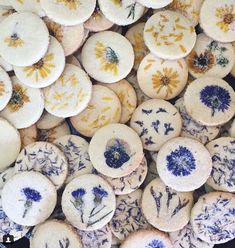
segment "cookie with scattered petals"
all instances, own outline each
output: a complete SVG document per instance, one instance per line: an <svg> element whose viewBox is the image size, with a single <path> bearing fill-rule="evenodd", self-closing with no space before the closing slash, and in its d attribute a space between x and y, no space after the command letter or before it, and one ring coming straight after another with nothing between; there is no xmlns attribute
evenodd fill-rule
<svg viewBox="0 0 235 248"><path fill-rule="evenodd" d="M12 83L10 78L6 72L7 71L3 70L0 66L0 111L4 109L10 100L11 99L12 91Z"/></svg>
<svg viewBox="0 0 235 248"><path fill-rule="evenodd" d="M53 115L52 115L46 111L44 111L42 116L41 117L37 122L36 124L38 129L50 129L54 128L58 126L64 122L64 118L57 117Z"/></svg>
<svg viewBox="0 0 235 248"><path fill-rule="evenodd" d="M33 125L27 128L21 129L18 130L20 134L21 140L21 144L22 142L21 147L23 148L28 145L37 141L37 129L36 125Z"/></svg>

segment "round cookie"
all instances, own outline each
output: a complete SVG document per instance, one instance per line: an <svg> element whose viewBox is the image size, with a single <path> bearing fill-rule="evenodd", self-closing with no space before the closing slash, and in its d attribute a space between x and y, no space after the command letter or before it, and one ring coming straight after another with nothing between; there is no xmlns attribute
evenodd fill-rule
<svg viewBox="0 0 235 248"><path fill-rule="evenodd" d="M133 113L136 108L137 104L137 97L134 89L130 83L126 80L124 79L120 81L115 83L109 84L104 84L102 85L106 86L116 93L120 101L121 105L121 116L120 123L124 123L123 124L129 121Z"/></svg>
<svg viewBox="0 0 235 248"><path fill-rule="evenodd" d="M191 52L186 59L190 73L194 78L198 78L204 76L212 76L222 78L229 74L230 70L231 71L235 61L235 57L234 50L232 44L228 43L224 43L218 42L209 37L202 33L197 36L197 40L195 46Z"/></svg>
<svg viewBox="0 0 235 248"><path fill-rule="evenodd" d="M210 175L212 168L212 162L210 154L206 148L202 144L196 140L188 138L183 137L179 137L171 140L164 144L159 151L157 158L157 169L160 177L165 184L170 187L178 191L187 192L192 191L202 186L206 181Z"/></svg>
<svg viewBox="0 0 235 248"><path fill-rule="evenodd" d="M0 56L0 66L7 72L9 72L13 70L13 66L10 64Z"/></svg>
<svg viewBox="0 0 235 248"><path fill-rule="evenodd" d="M128 30L125 36L131 43L133 47L135 56L134 69L137 70L141 61L149 52L149 51L146 45L145 44L143 34L144 36L144 29L145 23L141 22L143 23L139 23L128 29Z"/></svg>
<svg viewBox="0 0 235 248"><path fill-rule="evenodd" d="M80 237L84 248L90 248L94 247L103 248L109 248L111 247L112 239L112 234L110 229L107 224L106 226L103 227L103 228L92 231L84 231L76 229Z"/></svg>
<svg viewBox="0 0 235 248"><path fill-rule="evenodd" d="M19 81L17 77L13 76L11 78L13 89L12 95L10 100L4 110L0 114L3 117L12 123L17 129L26 128L32 125L38 121L41 116L43 112L44 106L44 98L42 93L40 89L35 89L27 86L23 84Z"/></svg>
<svg viewBox="0 0 235 248"><path fill-rule="evenodd" d="M35 172L23 172L16 175L9 180L5 185L2 192L2 206L4 211L9 218L16 223L22 225L33 226L38 224L44 221L49 217L53 210L56 204L57 195L56 194L56 190L53 184L44 176L39 173Z"/></svg>
<svg viewBox="0 0 235 248"><path fill-rule="evenodd" d="M184 105L184 101L183 97L181 98L180 98L175 102L175 106L178 110L179 111L182 118L183 124L181 134L182 137L194 138L204 144L205 144L217 137L220 131L220 127L218 126L208 126L202 125L198 123L188 115Z"/></svg>
<svg viewBox="0 0 235 248"><path fill-rule="evenodd" d="M95 8L96 4L96 0L75 0L71 1L65 0L41 0L40 2L41 6L46 13L46 15L57 23L67 26L71 26L83 23L84 22L91 16Z"/></svg>
<svg viewBox="0 0 235 248"><path fill-rule="evenodd" d="M191 223L196 236L202 240L211 244L218 244L227 242L235 238L235 222L234 213L235 199L234 195L230 193L217 192L213 192L204 195L200 197L198 201L194 206L191 213Z"/></svg>
<svg viewBox="0 0 235 248"><path fill-rule="evenodd" d="M116 24L122 26L129 25L137 21L144 13L145 8L135 0L124 0L126 1L118 0L110 0L108 1L98 0L99 5L102 12L107 19Z"/></svg>
<svg viewBox="0 0 235 248"><path fill-rule="evenodd" d="M59 247L64 248L68 247L71 248L81 248L83 247L79 236L77 235L75 230L69 225L64 222L56 220L49 220L37 226L35 232L34 230L33 236L30 240L30 248L46 247L47 248L55 248Z"/></svg>
<svg viewBox="0 0 235 248"><path fill-rule="evenodd" d="M194 232L190 223L188 223L184 228L178 231L169 233L169 236L174 248L187 248L189 247L189 243L192 247L197 248L213 248L214 245L212 244L207 243L199 239Z"/></svg>
<svg viewBox="0 0 235 248"><path fill-rule="evenodd" d="M48 86L52 84L59 78L63 71L65 66L65 58L64 51L60 43L52 36L50 38L50 43L47 52L43 58L42 58L36 63L30 66L24 67L20 67L14 66L14 72L21 82L30 87L35 88L43 88Z"/></svg>
<svg viewBox="0 0 235 248"><path fill-rule="evenodd" d="M146 229L150 226L149 225L142 212L141 207L142 190L136 190L130 194L117 197L116 209L113 217L110 223L110 227L112 231L112 232L118 239L122 241L126 238L132 233L138 230L142 229Z"/></svg>
<svg viewBox="0 0 235 248"><path fill-rule="evenodd" d="M164 99L168 100L173 98L179 95L185 87L187 83L188 79L188 68L186 63L184 59L174 60L164 60L156 57L151 53L144 57L144 58L141 62L137 73L137 77L139 85L141 89L145 94L151 98Z"/></svg>
<svg viewBox="0 0 235 248"><path fill-rule="evenodd" d="M82 64L89 75L96 80L100 82L109 83L113 83L119 81L127 76L131 70L134 64L134 52L131 43L123 36L117 33L110 31L104 31L93 35L87 40L82 49L81 57L82 61Z"/></svg>
<svg viewBox="0 0 235 248"><path fill-rule="evenodd" d="M80 24L73 26L66 26L60 25L60 24L53 21L47 17L43 18L43 19L51 35L55 37L60 43L62 46L64 50L65 56L71 55L73 53L82 45L83 39L85 32L84 28L82 24Z"/></svg>
<svg viewBox="0 0 235 248"><path fill-rule="evenodd" d="M155 247L166 248L173 248L171 242L166 234L157 230L152 230L140 230L134 233L129 235L125 241L121 244L120 248L137 248L135 247L142 248L151 248Z"/></svg>
<svg viewBox="0 0 235 248"><path fill-rule="evenodd" d="M146 23L144 31L144 39L147 46L152 53L156 56L160 58L167 59L177 59L182 58L186 56L190 53L194 46L196 41L196 33L194 28L191 23L186 17L179 13L167 10L163 11L160 11L150 17Z"/></svg>
<svg viewBox="0 0 235 248"><path fill-rule="evenodd" d="M14 167L11 167L7 169L0 173L0 190L2 190L2 189L6 183L11 178L15 175L15 171Z"/></svg>
<svg viewBox="0 0 235 248"><path fill-rule="evenodd" d="M90 80L85 71L78 67L70 64L66 64L64 71L58 80L53 84L48 87L43 89L45 100L45 109L51 114L56 116L65 118L70 117L76 115L84 110L87 106L91 98L92 90L92 84Z"/></svg>
<svg viewBox="0 0 235 248"><path fill-rule="evenodd" d="M95 134L91 140L89 147L89 153L91 161L96 170L101 173L105 175L113 178L122 177L127 175L134 171L140 164L144 156L141 141L135 131L128 127L122 124L110 124L106 126L99 129Z"/></svg>
<svg viewBox="0 0 235 248"><path fill-rule="evenodd" d="M0 150L0 172L4 170L13 163L16 159L20 151L21 145L21 141L19 132L6 120L2 118L0 118L0 131L1 135L0 144L1 149Z"/></svg>
<svg viewBox="0 0 235 248"><path fill-rule="evenodd" d="M178 192L165 185L160 178L156 178L147 185L144 190L142 198L142 210L144 215L150 224L156 228L163 231L168 232L176 231L182 229L188 222L190 218L190 214L193 204L193 196L192 192Z"/></svg>
<svg viewBox="0 0 235 248"><path fill-rule="evenodd" d="M68 221L74 226L80 230L89 231L95 230L104 227L111 219L114 213L115 209L115 196L113 191L109 184L105 180L100 177L91 174L87 174L78 177L72 180L66 187L63 193L62 198L62 209Z"/></svg>
<svg viewBox="0 0 235 248"><path fill-rule="evenodd" d="M207 35L215 40L222 42L230 42L235 41L235 15L234 0L230 0L216 1L216 2L208 0L205 0L201 8L200 15L200 25L204 31Z"/></svg>
<svg viewBox="0 0 235 248"><path fill-rule="evenodd" d="M224 191L235 192L235 183L234 179L235 169L235 138L229 137L221 137L208 143L206 147L210 153L212 158L212 169L211 176L208 178L207 183L208 185L218 191Z"/></svg>
<svg viewBox="0 0 235 248"><path fill-rule="evenodd" d="M36 124L38 129L50 129L54 128L58 126L64 122L64 118L57 117L53 115L52 115L46 111L44 111L42 116L41 117L37 122Z"/></svg>
<svg viewBox="0 0 235 248"><path fill-rule="evenodd" d="M158 151L163 144L167 141L175 137L179 136L181 131L182 123L181 117L177 109L170 103L166 101L157 99L153 99L145 102L138 106L138 107L133 114L131 120L130 125L138 134L142 141L143 145L146 150L153 151Z"/></svg>
<svg viewBox="0 0 235 248"><path fill-rule="evenodd" d="M159 9L164 7L171 3L174 0L159 0L161 1L157 0L159 1L151 0L137 0L137 2L138 2L144 6L146 6L148 8Z"/></svg>
<svg viewBox="0 0 235 248"><path fill-rule="evenodd" d="M4 109L11 98L12 92L12 85L11 80L7 73L1 68L1 65L0 67L0 111Z"/></svg>
<svg viewBox="0 0 235 248"><path fill-rule="evenodd" d="M89 157L88 150L88 142L84 139L78 136L74 135L67 135L59 138L54 141L54 144L63 152L67 159L68 163L68 173L66 181L68 184L71 180L80 175L92 173L93 167Z"/></svg>
<svg viewBox="0 0 235 248"><path fill-rule="evenodd" d="M21 173L25 171L36 171L41 173L52 181L58 190L63 184L67 176L68 168L67 161L63 153L54 145L47 142L35 142L23 148L16 160L15 169L16 173Z"/></svg>
<svg viewBox="0 0 235 248"><path fill-rule="evenodd" d="M23 148L28 145L37 141L37 129L36 125L33 125L27 128L21 129L18 130L20 134L21 140L21 144L22 142L21 147Z"/></svg>
<svg viewBox="0 0 235 248"><path fill-rule="evenodd" d="M42 20L36 15L32 13L28 12L22 13L15 13L9 16L4 20L0 24L0 55L9 63L13 65L20 66L28 66L34 64L44 56L47 50L49 43L49 33L46 26ZM34 31L37 30L37 32Z"/></svg>
<svg viewBox="0 0 235 248"><path fill-rule="evenodd" d="M99 129L104 126L113 123L117 123L120 121L122 108L121 109L121 104L119 100L117 95L111 90L104 86L98 85L92 85L92 96L88 106L84 111L77 115L70 118L71 123L76 130L83 135L88 137L92 137L95 133Z"/></svg>
<svg viewBox="0 0 235 248"><path fill-rule="evenodd" d="M194 119L201 124L209 126L216 126L221 125L227 122L234 116L235 112L235 93L232 87L225 81L219 78L213 77L202 77L192 82L187 88L184 97L184 103L187 113Z"/></svg>

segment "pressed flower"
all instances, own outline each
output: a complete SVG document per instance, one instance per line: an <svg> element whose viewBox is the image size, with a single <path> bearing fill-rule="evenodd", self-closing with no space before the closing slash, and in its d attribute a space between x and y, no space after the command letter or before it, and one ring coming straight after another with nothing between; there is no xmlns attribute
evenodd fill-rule
<svg viewBox="0 0 235 248"><path fill-rule="evenodd" d="M80 0L57 0L57 3L61 3L63 4L71 10L77 10L77 8L78 8L80 4Z"/></svg>
<svg viewBox="0 0 235 248"><path fill-rule="evenodd" d="M83 197L86 193L85 189L81 188L77 188L79 189L74 190L71 194L74 199L74 201L71 201L71 202L76 209L81 212L81 219L82 223L84 223L83 214L83 210L82 208L84 203L83 198Z"/></svg>
<svg viewBox="0 0 235 248"><path fill-rule="evenodd" d="M94 187L92 190L92 191L94 195L95 196L94 201L96 204L100 204L101 203L103 198L108 196L107 190L106 192L100 185L98 187Z"/></svg>
<svg viewBox="0 0 235 248"><path fill-rule="evenodd" d="M154 239L153 241L152 239L152 242L148 244L146 248L164 248L165 247L162 241Z"/></svg>
<svg viewBox="0 0 235 248"><path fill-rule="evenodd" d="M85 189L81 188L78 188L78 189L74 191L71 193L74 198L77 199L75 198L80 198L84 196L86 192Z"/></svg>
<svg viewBox="0 0 235 248"><path fill-rule="evenodd" d="M13 34L9 37L8 37L3 41L8 44L9 47L15 47L13 48L21 47L24 43L24 41L18 37L19 36L15 33Z"/></svg>
<svg viewBox="0 0 235 248"><path fill-rule="evenodd" d="M186 3L186 1L177 0L173 0L173 2L167 7L171 10L179 10L184 13L187 14L187 10L192 7L191 3Z"/></svg>
<svg viewBox="0 0 235 248"><path fill-rule="evenodd" d="M4 95L5 91L5 86L3 82L4 81L0 81L0 96Z"/></svg>
<svg viewBox="0 0 235 248"><path fill-rule="evenodd" d="M229 30L230 24L232 24L235 20L235 14L234 5L227 5L227 4L223 7L217 8L216 11L216 17L217 17L221 20L215 24L218 26L223 32L228 32Z"/></svg>
<svg viewBox="0 0 235 248"><path fill-rule="evenodd" d="M115 4L115 5L120 6L122 5L122 0L109 0Z"/></svg>

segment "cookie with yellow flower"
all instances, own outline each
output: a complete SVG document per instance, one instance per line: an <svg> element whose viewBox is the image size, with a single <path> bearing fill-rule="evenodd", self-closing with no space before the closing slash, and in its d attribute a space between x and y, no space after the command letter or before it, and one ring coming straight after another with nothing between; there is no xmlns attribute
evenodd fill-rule
<svg viewBox="0 0 235 248"><path fill-rule="evenodd" d="M168 100L173 98L179 95L182 91L186 85L188 78L188 68L186 63L184 59L172 60L166 60L155 57L154 55L150 53L144 58L140 64L137 74L138 83L140 87L145 94L151 98L164 99Z"/></svg>
<svg viewBox="0 0 235 248"><path fill-rule="evenodd" d="M13 88L12 93L10 100L7 105L0 114L3 117L13 124L17 129L26 128L32 125L38 121L41 116L43 112L44 106L44 98L42 93L40 89L35 89L27 86L22 83L17 77L13 76L11 79Z"/></svg>
<svg viewBox="0 0 235 248"><path fill-rule="evenodd" d="M21 82L30 87L35 88L43 88L48 86L54 83L61 75L64 69L65 65L65 58L64 51L60 43L52 36L50 38L50 42L47 53L36 63L26 67L22 67L14 66L14 71L16 75L21 81Z"/></svg>
<svg viewBox="0 0 235 248"><path fill-rule="evenodd" d="M207 35L215 40L222 42L231 42L235 41L235 7L234 0L213 1L209 0L205 0L202 6L200 14L200 24L202 28Z"/></svg>
<svg viewBox="0 0 235 248"><path fill-rule="evenodd" d="M107 83L113 83L119 81L127 76L131 70L134 64L134 54L132 46L130 42L123 36L117 33L110 31L104 31L93 35L87 40L83 47L81 55L82 63L85 69L90 76L100 82Z"/></svg>
<svg viewBox="0 0 235 248"><path fill-rule="evenodd" d="M157 0L159 1L153 0L137 0L137 2L138 2L144 6L149 7L147 8L159 9L164 7L171 3L174 0Z"/></svg>
<svg viewBox="0 0 235 248"><path fill-rule="evenodd" d="M10 78L6 72L0 67L0 111L4 109L9 101L11 97L12 93L12 84Z"/></svg>

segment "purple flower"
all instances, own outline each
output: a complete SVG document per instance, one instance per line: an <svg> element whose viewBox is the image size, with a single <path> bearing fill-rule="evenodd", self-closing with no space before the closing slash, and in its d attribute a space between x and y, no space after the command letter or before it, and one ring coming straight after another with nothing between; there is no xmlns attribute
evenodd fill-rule
<svg viewBox="0 0 235 248"><path fill-rule="evenodd" d="M162 241L154 239L153 241L152 239L152 242L148 244L146 248L165 248L165 246Z"/></svg>
<svg viewBox="0 0 235 248"><path fill-rule="evenodd" d="M75 199L78 198L82 198L86 193L85 189L81 188L78 188L78 189L74 191L71 193L72 195Z"/></svg>
<svg viewBox="0 0 235 248"><path fill-rule="evenodd" d="M100 204L101 203L103 198L108 196L107 190L106 192L100 185L98 187L94 187L92 191L95 196L94 202L95 200L95 202Z"/></svg>
<svg viewBox="0 0 235 248"><path fill-rule="evenodd" d="M28 202L29 201L39 202L42 198L39 192L33 189L29 188L23 188L22 190Z"/></svg>

